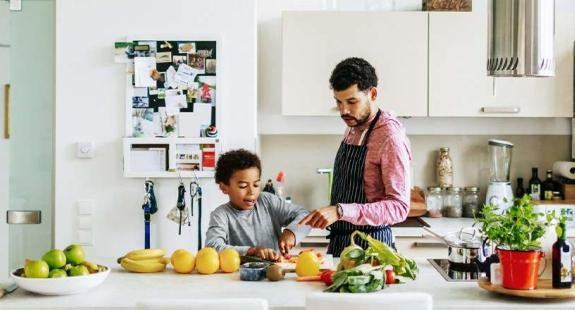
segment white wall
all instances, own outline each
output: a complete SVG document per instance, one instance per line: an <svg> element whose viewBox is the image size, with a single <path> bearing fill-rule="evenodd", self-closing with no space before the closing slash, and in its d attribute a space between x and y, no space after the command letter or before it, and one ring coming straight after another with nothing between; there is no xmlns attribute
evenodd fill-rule
<svg viewBox="0 0 575 310"><path fill-rule="evenodd" d="M377 3L385 3L375 7L376 9L401 11L419 9L422 1L416 0L371 1L367 0L258 0L258 47L260 51L258 61L258 72L260 77L258 81L258 133L263 135L274 134L341 134L344 129L344 125L338 117L316 117L282 116L281 111L281 22L282 11L289 10L314 10L333 9L335 5L339 9L361 9ZM515 118L511 119L491 118L411 118L402 120L406 127L407 133L411 135L423 135L434 134L438 135L469 134L477 135L490 134L567 135L571 133L570 118ZM324 81L318 81L318 87L328 87L328 75ZM314 53L309 51L302 47L302 53Z"/></svg>
<svg viewBox="0 0 575 310"><path fill-rule="evenodd" d="M124 65L113 63L113 43L129 37L136 38L155 37L191 39L212 37L220 39L221 54L218 54L218 74L221 78L218 88L218 106L221 117L222 150L240 147L254 150L256 146L256 15L255 1L215 0L172 0L164 1L142 0L58 0L57 4L56 43L57 58L56 71L55 214L55 243L58 248L76 241L76 202L81 199L93 199L96 204L93 217L94 247L87 247L88 256L116 257L131 249L143 247L143 180L122 178L122 138L124 134ZM168 221L164 216L175 204L177 196L177 180L156 180L156 192L160 210L153 217L152 246L166 248L169 252L179 247L196 249L196 225L184 228L182 236L177 235L177 224ZM201 182L204 189L203 229L207 226L209 211L226 201L211 179L205 179ZM74 157L75 143L83 139L96 142L96 158L80 160Z"/></svg>

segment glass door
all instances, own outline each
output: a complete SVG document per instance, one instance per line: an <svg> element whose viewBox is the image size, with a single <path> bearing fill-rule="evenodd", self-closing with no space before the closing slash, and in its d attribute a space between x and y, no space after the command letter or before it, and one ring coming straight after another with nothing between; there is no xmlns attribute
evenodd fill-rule
<svg viewBox="0 0 575 310"><path fill-rule="evenodd" d="M54 146L55 70L55 0L32 0L22 1L21 11L11 11L9 1L0 0L0 98L2 105L0 112L1 131L0 146L0 280L7 278L10 270L23 265L26 258L39 259L53 244L53 210Z"/></svg>

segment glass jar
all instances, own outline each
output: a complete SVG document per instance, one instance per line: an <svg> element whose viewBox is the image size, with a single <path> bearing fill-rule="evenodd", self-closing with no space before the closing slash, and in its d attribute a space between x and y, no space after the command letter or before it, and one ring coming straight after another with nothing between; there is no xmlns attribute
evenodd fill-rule
<svg viewBox="0 0 575 310"><path fill-rule="evenodd" d="M428 193L426 197L426 204L427 208L428 216L434 218L442 217L443 199L442 191L441 187L428 187Z"/></svg>
<svg viewBox="0 0 575 310"><path fill-rule="evenodd" d="M458 218L462 216L462 201L461 188L457 187L451 187L447 189L447 193L444 199L443 212L443 216L454 218Z"/></svg>
<svg viewBox="0 0 575 310"><path fill-rule="evenodd" d="M473 218L478 215L480 205L479 202L479 187L465 187L464 191L463 200L463 217L469 218Z"/></svg>
<svg viewBox="0 0 575 310"><path fill-rule="evenodd" d="M453 174L452 161L449 154L449 147L441 147L436 162L435 169L436 167L436 175L437 181L441 187L451 187L453 184Z"/></svg>

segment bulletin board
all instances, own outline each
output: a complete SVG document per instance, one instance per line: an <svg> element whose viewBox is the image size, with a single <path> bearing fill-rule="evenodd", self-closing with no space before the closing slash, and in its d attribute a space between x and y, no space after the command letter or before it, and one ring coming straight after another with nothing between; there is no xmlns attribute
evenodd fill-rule
<svg viewBox="0 0 575 310"><path fill-rule="evenodd" d="M126 90L126 102L127 108L126 137L180 137L184 138L217 137L217 66L217 41L188 41L135 40L115 43L115 62L127 63Z"/></svg>

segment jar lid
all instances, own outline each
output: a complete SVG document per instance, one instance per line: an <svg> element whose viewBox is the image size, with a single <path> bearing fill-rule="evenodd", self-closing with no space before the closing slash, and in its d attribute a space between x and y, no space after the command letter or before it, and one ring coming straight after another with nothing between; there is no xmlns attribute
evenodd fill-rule
<svg viewBox="0 0 575 310"><path fill-rule="evenodd" d="M488 143L489 145L498 146L509 148L513 148L513 143L507 141L494 139L492 139L488 141Z"/></svg>
<svg viewBox="0 0 575 310"><path fill-rule="evenodd" d="M449 147L442 147L441 146L440 151L448 152L449 151Z"/></svg>
<svg viewBox="0 0 575 310"><path fill-rule="evenodd" d="M430 192L437 192L442 190L442 188L438 186L430 186L426 189Z"/></svg>
<svg viewBox="0 0 575 310"><path fill-rule="evenodd" d="M450 187L449 186L448 191L453 192L460 192L461 190L461 188L459 187Z"/></svg>
<svg viewBox="0 0 575 310"><path fill-rule="evenodd" d="M469 192L477 192L479 191L479 187L473 186L469 186L471 187L466 187L465 186L464 191Z"/></svg>

